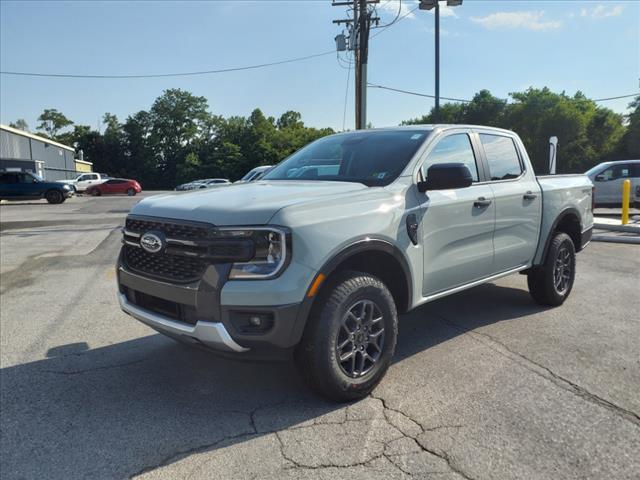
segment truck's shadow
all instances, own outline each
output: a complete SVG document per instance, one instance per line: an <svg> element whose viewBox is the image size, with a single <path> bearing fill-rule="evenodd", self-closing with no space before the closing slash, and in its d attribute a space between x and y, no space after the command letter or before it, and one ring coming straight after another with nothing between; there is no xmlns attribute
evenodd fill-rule
<svg viewBox="0 0 640 480"><path fill-rule="evenodd" d="M297 425L343 408L318 398L302 384L293 365L286 363L261 364L233 361L181 346L159 335L149 336L91 350L82 342L59 346L49 351L49 359L3 368L1 374L2 473L4 479L41 477L54 478L121 478L177 460L182 452L217 448ZM435 302L402 317L396 357L397 362L474 328L539 312L525 291L488 285L451 298ZM455 320L454 326L441 316Z"/></svg>

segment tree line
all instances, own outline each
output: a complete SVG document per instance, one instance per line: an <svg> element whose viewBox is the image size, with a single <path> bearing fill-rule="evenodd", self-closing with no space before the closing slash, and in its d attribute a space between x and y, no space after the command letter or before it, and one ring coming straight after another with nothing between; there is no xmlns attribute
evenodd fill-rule
<svg viewBox="0 0 640 480"><path fill-rule="evenodd" d="M46 109L39 118L37 133L83 151L85 160L93 162L94 171L105 172L115 176L138 179L147 189L168 188L197 178L220 177L236 180L257 165L273 165L311 141L334 132L331 128L319 129L305 126L299 112L287 111L278 118L266 117L260 109L255 109L249 117L233 116L227 118L211 113L206 98L178 89L169 89L156 99L148 111L143 110L127 117L123 124L114 114L104 114L102 131L93 130L89 126L76 124L56 109ZM631 113L625 116L598 105L579 92L572 96L543 89L531 88L523 92L510 93L510 101L495 97L487 90L479 91L469 103L446 103L440 107L440 123L489 125L515 130L521 137L538 173L546 173L548 166L548 138L558 136L558 173L583 172L599 162L614 159L640 158L640 95L630 104ZM407 120L403 124L433 123L434 110L419 118ZM12 126L25 130L29 127L24 120L17 120Z"/></svg>

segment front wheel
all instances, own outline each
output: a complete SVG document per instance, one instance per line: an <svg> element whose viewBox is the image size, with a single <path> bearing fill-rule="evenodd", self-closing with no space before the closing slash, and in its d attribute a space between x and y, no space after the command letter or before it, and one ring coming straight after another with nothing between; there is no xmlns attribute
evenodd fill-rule
<svg viewBox="0 0 640 480"><path fill-rule="evenodd" d="M60 204L64 202L65 198L62 193L56 190L51 190L47 192L46 191L45 198L49 204Z"/></svg>
<svg viewBox="0 0 640 480"><path fill-rule="evenodd" d="M315 304L296 354L297 363L301 373L313 389L334 401L349 401L365 397L372 391L386 373L394 353L397 336L397 311L392 295L381 280L366 273L356 272L343 272L332 282Z"/></svg>
<svg viewBox="0 0 640 480"><path fill-rule="evenodd" d="M98 189L94 189L89 193L93 196L96 197L101 195L101 193Z"/></svg>
<svg viewBox="0 0 640 480"><path fill-rule="evenodd" d="M136 193L134 189L132 188L128 188L126 192L128 196L134 196Z"/></svg>
<svg viewBox="0 0 640 480"><path fill-rule="evenodd" d="M530 293L535 301L541 305L560 306L568 297L572 289L575 277L575 267L576 263L575 248L572 239L565 233L560 232L554 234L548 249L544 264L533 269L528 275L528 285Z"/></svg>

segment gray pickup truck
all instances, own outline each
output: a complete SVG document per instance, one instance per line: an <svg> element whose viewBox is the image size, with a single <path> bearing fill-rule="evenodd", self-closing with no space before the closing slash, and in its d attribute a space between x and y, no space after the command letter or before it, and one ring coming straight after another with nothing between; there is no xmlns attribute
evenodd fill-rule
<svg viewBox="0 0 640 480"><path fill-rule="evenodd" d="M425 125L341 133L316 140L278 164L258 182L183 194L168 194L144 199L133 208L123 230L123 245L117 267L120 308L152 328L177 340L241 356L272 349L290 350L309 384L323 395L342 402L366 396L383 377L394 355L398 329L398 316L425 303L515 273L526 274L532 298L543 305L560 306L571 292L575 277L576 255L590 240L593 221L593 185L584 174L536 177L522 142L514 132L487 127L454 125Z"/></svg>

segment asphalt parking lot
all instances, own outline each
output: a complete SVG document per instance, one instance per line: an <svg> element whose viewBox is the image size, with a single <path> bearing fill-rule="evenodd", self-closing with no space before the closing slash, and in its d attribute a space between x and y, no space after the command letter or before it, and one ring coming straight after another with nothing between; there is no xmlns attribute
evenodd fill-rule
<svg viewBox="0 0 640 480"><path fill-rule="evenodd" d="M117 305L114 264L120 244L119 226L138 197L77 197L57 206L39 202L0 204L0 408L0 476L4 479L57 478L188 478L243 479L328 478L373 479L420 478L449 479L640 479L640 246L594 242L578 258L578 274L572 295L561 308L545 309L530 301L524 276L515 276L428 304L401 318L396 359L382 383L368 399L349 405L332 404L313 395L301 382L290 363L254 363L224 359L174 343L122 313Z"/></svg>

